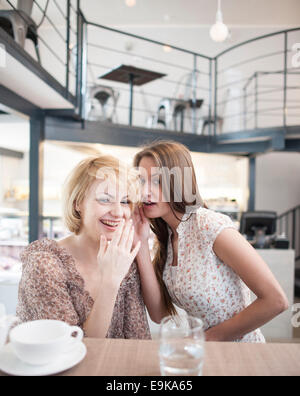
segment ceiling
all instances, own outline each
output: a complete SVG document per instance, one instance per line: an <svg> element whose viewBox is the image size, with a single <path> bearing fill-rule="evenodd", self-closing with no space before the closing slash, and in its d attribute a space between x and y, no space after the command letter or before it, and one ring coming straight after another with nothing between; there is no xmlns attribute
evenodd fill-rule
<svg viewBox="0 0 300 396"><path fill-rule="evenodd" d="M81 0L81 7L87 19L94 22L107 25L119 26L146 25L177 25L209 25L214 22L216 14L217 0L136 0L136 6L132 7L127 7L124 0ZM222 5L224 20L228 25L235 26L299 26L300 4L300 0L223 0ZM50 0L48 12L52 21L57 25L63 24L62 15L59 13L54 1ZM41 12L35 4L33 16L37 23L40 21L42 16ZM66 0L55 0L60 7L64 12L65 8ZM0 8L10 8L6 0L0 0ZM37 0L42 10L45 6L48 0ZM17 0L9 0L12 4L16 5ZM76 0L72 0L72 4L76 5Z"/></svg>
<svg viewBox="0 0 300 396"><path fill-rule="evenodd" d="M108 25L139 25L143 24L150 25L154 24L189 25L210 25L215 20L217 5L217 0L136 0L136 6L131 8L126 6L124 0L82 0L82 8L87 18L92 21L104 23ZM299 25L300 4L300 0L223 0L222 5L224 20L228 25L262 25L266 26L285 25Z"/></svg>

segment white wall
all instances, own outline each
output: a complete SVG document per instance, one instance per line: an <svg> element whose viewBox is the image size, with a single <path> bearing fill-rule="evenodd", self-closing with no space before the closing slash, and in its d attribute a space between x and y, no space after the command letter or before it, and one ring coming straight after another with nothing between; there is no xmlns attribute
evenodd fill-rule
<svg viewBox="0 0 300 396"><path fill-rule="evenodd" d="M242 211L246 209L248 196L248 160L244 158L215 154L192 153L192 157L196 172L200 193L204 199L224 197L231 199L236 199ZM45 142L45 165L44 215L60 215L61 211L61 206L59 201L61 189L66 177L79 161L86 157L88 154L71 149L67 146L62 145L58 145L53 142ZM95 147L95 150L113 155L132 165L134 155L140 150L140 148L100 145L90 145ZM59 199L46 199L50 196L54 197L56 195Z"/></svg>
<svg viewBox="0 0 300 396"><path fill-rule="evenodd" d="M255 210L273 210L280 214L300 204L300 153L275 152L273 153L268 153L257 157L256 164L256 191Z"/></svg>

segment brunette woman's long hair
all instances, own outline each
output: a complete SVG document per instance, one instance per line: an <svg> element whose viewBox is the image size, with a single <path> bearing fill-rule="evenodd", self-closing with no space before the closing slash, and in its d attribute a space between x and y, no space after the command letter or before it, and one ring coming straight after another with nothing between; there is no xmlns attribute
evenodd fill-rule
<svg viewBox="0 0 300 396"><path fill-rule="evenodd" d="M163 196L168 198L167 202L176 218L180 220L175 213L184 214L188 212L192 213L201 206L207 208L200 195L197 184L195 171L190 152L187 147L182 144L171 141L159 141L144 147L134 158L134 166L138 168L143 157L151 157L160 171L160 179L162 188ZM156 249L153 264L157 279L160 285L166 309L170 315L176 315L176 311L163 279L163 273L167 257L168 240L169 236L167 223L160 217L155 219L150 219L150 226L156 237ZM188 189L189 194L186 193Z"/></svg>

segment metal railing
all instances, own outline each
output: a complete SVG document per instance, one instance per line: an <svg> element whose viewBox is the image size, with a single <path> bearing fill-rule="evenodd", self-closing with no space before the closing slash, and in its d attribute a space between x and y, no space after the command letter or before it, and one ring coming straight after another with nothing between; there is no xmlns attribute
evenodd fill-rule
<svg viewBox="0 0 300 396"><path fill-rule="evenodd" d="M77 11L78 7L77 0L48 0L41 5L41 1L33 0L32 12L29 16L32 20L35 26L35 34L40 54L39 60L30 53L35 60L65 88L65 98L71 101L74 96L78 97L76 90L78 80L77 59L77 53L78 43L80 39L78 29L80 25L80 16ZM15 12L27 25L28 21L22 12L18 8L17 0L5 0L6 4L5 10ZM79 45L79 54L82 48Z"/></svg>
<svg viewBox="0 0 300 396"><path fill-rule="evenodd" d="M204 98L204 104L201 110L205 109L208 117L212 118L212 72L213 60L208 56L134 34L122 31L98 24L86 21L88 29L88 39L87 43L88 53L88 86L107 85L106 81L98 78L123 63L136 67L164 73L166 76L144 87L135 88L135 101L134 110L135 120L134 125L145 127L146 117L151 120L157 113L160 101L164 98L169 98L175 100L190 100L191 105L185 114L181 114L182 119L190 124L189 132L196 133L203 115L196 108L197 99ZM120 94L118 109L119 115L122 121L117 123L127 123L127 115L129 104L130 87L119 82L109 81L109 85ZM106 59L100 63L98 59ZM158 126L151 124L152 128ZM106 45L109 41L110 46ZM112 106L108 103L107 107ZM204 81L200 81L201 77Z"/></svg>
<svg viewBox="0 0 300 396"><path fill-rule="evenodd" d="M300 42L300 28L294 28L264 35L239 44L224 51L215 58L216 65L215 78L215 116L220 115L227 124L223 129L222 133L263 128L268 127L286 127L290 125L300 125L300 62L296 61L298 56L294 45ZM236 71L239 77L230 81L224 81L225 72ZM218 100L224 90L237 91L226 100ZM230 110L222 114L220 107L225 104L239 109L239 111ZM234 131L230 127L230 123L238 119L237 126ZM247 51L255 51L255 56L249 56ZM232 58L241 58L238 62L231 63ZM220 63L227 63L225 67L221 67ZM232 106L236 102L239 106Z"/></svg>
<svg viewBox="0 0 300 396"><path fill-rule="evenodd" d="M119 65L124 64L162 73L166 76L143 87L136 87L133 105L134 126L157 128L163 126L158 117L160 103L163 98L187 102L187 107L178 115L181 119L181 129L174 118L171 127L177 131L214 136L222 133L281 126L300 125L300 58L293 46L300 41L300 28L288 29L254 38L227 49L214 57L192 51L173 45L95 23L87 20L80 8L80 0L47 0L46 7L42 7L39 0L34 0L34 16L39 12L43 22L38 30L38 39L43 50L41 61L43 67L65 85L67 99L72 93L76 98L75 109L83 119L88 117L86 106L89 87L101 85L108 86L118 93L117 109L112 101L105 104L106 108L118 117L108 120L119 124L128 124L128 109L130 105L130 87L120 82L103 80L99 78ZM15 0L5 0L11 9L16 10ZM203 101L201 107L196 107L199 100ZM60 68L55 68L54 61L58 64ZM61 18L61 24L56 22Z"/></svg>
<svg viewBox="0 0 300 396"><path fill-rule="evenodd" d="M138 59L145 64L158 67L168 75L155 84L155 90L149 89L144 92L150 105L148 109L135 105L135 112L155 114L159 104L159 100L166 96L176 97L172 88L179 82L174 69L180 69L190 73L193 77L185 85L187 92L190 88L190 98L195 104L197 99L204 99L204 105L199 113L194 109L191 115L185 115L183 119L191 121L191 128L188 132L202 134L204 130L199 131L199 123L204 121L209 126L208 131L209 135L252 129L293 125L300 125L300 65L293 66L292 58L297 55L293 49L293 45L300 41L300 28L290 29L261 36L229 48L213 58L156 41L87 21L88 31L92 27L100 32L105 39L109 36L105 32L110 32L110 38L113 34L142 41L146 45L152 45L174 51L179 55L176 63L170 62L170 57L167 61L162 57L149 57L150 50L146 55L136 51L125 51L112 45L108 47L107 42L114 43L115 39L94 43L89 36L87 45L89 50L88 67L90 84L99 84L98 76L116 67L121 61L109 64L104 62L98 62L93 59L113 59L106 54L116 54L119 59ZM129 91L122 85L112 85L123 94ZM127 110L126 99L117 107L121 111ZM249 56L247 49L254 45L255 56ZM193 57L187 62L183 63L187 54ZM266 45L271 42L271 50L266 50ZM247 52L246 56L241 56L241 52ZM199 85L199 75L203 80ZM232 62L235 57L238 61ZM127 123L124 119L121 123Z"/></svg>
<svg viewBox="0 0 300 396"><path fill-rule="evenodd" d="M300 205L297 206L283 213L277 217L277 226L279 234L283 234L289 239L290 243L290 248L294 249L295 253L296 261L300 260Z"/></svg>
<svg viewBox="0 0 300 396"><path fill-rule="evenodd" d="M258 121L259 114L265 114L276 111L278 116L282 117L283 126L287 126L287 109L291 110L300 110L300 105L300 99L292 101L294 103L299 104L298 106L289 106L286 99L283 101L279 99L261 99L264 95L275 94L279 92L283 92L285 88L280 86L262 86L258 83L262 80L260 77L268 76L273 75L280 75L284 74L284 71L265 72L261 72L257 71L250 77L243 89L244 110L243 114L244 118L244 130L248 129L249 113L250 115L250 119L254 117L254 128L258 130L259 124L259 119ZM248 98L252 96L251 94L248 94L248 90L249 86L251 87L252 82L254 86L253 91L253 95L254 99L252 103L253 107L254 107L253 112L249 111L249 107ZM259 104L263 102L266 103L276 103L278 107L273 107L259 110ZM298 86L292 86L286 87L286 91L291 90L300 90L300 82ZM299 75L300 77L300 72L290 71L286 71L287 75ZM260 88L264 88L264 90L259 90Z"/></svg>

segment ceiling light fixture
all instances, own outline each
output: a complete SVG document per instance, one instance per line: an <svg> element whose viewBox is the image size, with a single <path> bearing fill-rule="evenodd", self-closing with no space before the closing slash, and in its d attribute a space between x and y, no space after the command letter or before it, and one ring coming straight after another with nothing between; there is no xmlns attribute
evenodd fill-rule
<svg viewBox="0 0 300 396"><path fill-rule="evenodd" d="M221 0L218 0L218 8L216 18L216 23L211 27L210 32L210 36L213 41L218 42L224 42L227 38L229 34L229 30L227 26L223 23L223 17L221 9Z"/></svg>
<svg viewBox="0 0 300 396"><path fill-rule="evenodd" d="M164 45L163 48L164 52L169 53L173 50L172 49L170 46L166 45Z"/></svg>
<svg viewBox="0 0 300 396"><path fill-rule="evenodd" d="M125 0L125 4L129 7L134 7L136 4L136 0Z"/></svg>

